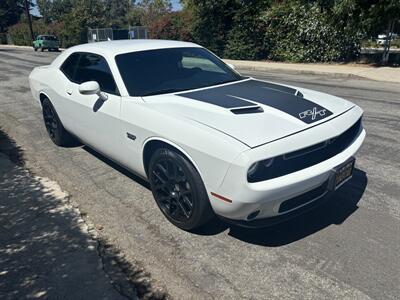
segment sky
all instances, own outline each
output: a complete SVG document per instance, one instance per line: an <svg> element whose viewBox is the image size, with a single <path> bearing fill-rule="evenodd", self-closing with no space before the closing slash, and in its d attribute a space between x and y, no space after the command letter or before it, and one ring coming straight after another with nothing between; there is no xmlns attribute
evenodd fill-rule
<svg viewBox="0 0 400 300"><path fill-rule="evenodd" d="M171 0L171 1L173 8L174 11L180 10L181 8L180 0ZM38 10L37 6L35 6L33 10L32 11L32 15L40 15L39 11ZM33 0L34 4L36 5L36 0Z"/></svg>

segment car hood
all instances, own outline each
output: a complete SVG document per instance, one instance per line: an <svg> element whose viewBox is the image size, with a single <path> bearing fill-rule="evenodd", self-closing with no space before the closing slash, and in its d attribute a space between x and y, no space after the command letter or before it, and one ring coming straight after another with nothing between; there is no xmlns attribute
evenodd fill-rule
<svg viewBox="0 0 400 300"><path fill-rule="evenodd" d="M310 90L251 79L247 79L242 81L185 92L147 97L143 99L158 111L182 118L186 118L226 134L252 148L308 129L330 120L354 107L352 103L338 97Z"/></svg>

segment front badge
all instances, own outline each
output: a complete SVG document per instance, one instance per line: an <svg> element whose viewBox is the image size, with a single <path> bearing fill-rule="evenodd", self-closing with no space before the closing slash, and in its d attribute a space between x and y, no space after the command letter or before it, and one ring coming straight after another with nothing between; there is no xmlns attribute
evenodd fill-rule
<svg viewBox="0 0 400 300"><path fill-rule="evenodd" d="M315 120L318 116L323 117L326 115L326 109L324 109L318 110L317 107L315 107L311 110L309 110L299 113L300 120L301 119L305 119L303 118L311 117L312 120Z"/></svg>

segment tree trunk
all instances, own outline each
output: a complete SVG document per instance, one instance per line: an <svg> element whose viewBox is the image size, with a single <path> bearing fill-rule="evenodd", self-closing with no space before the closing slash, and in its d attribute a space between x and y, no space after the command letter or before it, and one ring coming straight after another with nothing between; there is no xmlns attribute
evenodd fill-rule
<svg viewBox="0 0 400 300"><path fill-rule="evenodd" d="M386 36L386 42L385 42L383 54L382 59L382 64L385 65L388 63L389 57L390 49L392 38L392 36L391 35L394 29L395 20L389 20L388 26L388 30Z"/></svg>

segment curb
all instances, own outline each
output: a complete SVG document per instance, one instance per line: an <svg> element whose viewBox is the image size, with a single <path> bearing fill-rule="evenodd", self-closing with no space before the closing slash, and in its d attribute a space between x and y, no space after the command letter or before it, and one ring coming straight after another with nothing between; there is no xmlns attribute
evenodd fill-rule
<svg viewBox="0 0 400 300"><path fill-rule="evenodd" d="M16 48L27 49L31 49L34 47L30 46L26 46L14 45L3 44L0 44L0 47L3 48Z"/></svg>
<svg viewBox="0 0 400 300"><path fill-rule="evenodd" d="M237 66L238 71L239 70L248 71L254 71L276 73L282 73L296 75L326 75L330 76L334 78L366 78L364 77L359 75L348 73L340 73L326 72L320 71L304 70L296 69L274 68L267 67L245 66Z"/></svg>
<svg viewBox="0 0 400 300"><path fill-rule="evenodd" d="M24 49L33 49L33 46L29 46L15 45L4 44L0 44L0 48L15 48L19 49L17 48ZM64 51L66 49L64 48L59 48L60 51Z"/></svg>
<svg viewBox="0 0 400 300"><path fill-rule="evenodd" d="M246 61L223 59L224 62L234 65L238 70L255 71L281 73L299 75L323 75L335 78L352 78L357 79L364 78L369 80L393 83L400 83L400 68L380 67L381 68L363 67L358 67L346 66L347 70L339 70L337 71L333 70L336 66L322 65L291 64L285 63L280 64L274 62ZM325 67L333 68L330 70L318 70L318 68L327 68ZM392 73L384 75L383 72ZM341 68L343 66L337 66L337 68ZM348 70L352 68L355 70Z"/></svg>

